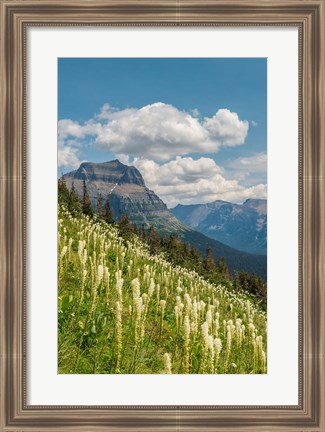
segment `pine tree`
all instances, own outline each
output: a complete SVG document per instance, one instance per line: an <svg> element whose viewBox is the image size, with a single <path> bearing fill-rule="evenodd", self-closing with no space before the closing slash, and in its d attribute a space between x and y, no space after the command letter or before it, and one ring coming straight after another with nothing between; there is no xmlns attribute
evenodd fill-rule
<svg viewBox="0 0 325 432"><path fill-rule="evenodd" d="M197 247L192 246L191 251L191 256L194 263L195 268L197 268L201 266L202 260L201 255Z"/></svg>
<svg viewBox="0 0 325 432"><path fill-rule="evenodd" d="M74 216L79 215L82 211L82 204L80 199L76 191L73 180L72 182L69 199L69 209L70 211Z"/></svg>
<svg viewBox="0 0 325 432"><path fill-rule="evenodd" d="M155 254L157 253L160 245L160 239L155 229L151 226L150 225L148 237L148 241L150 246L150 253L154 255Z"/></svg>
<svg viewBox="0 0 325 432"><path fill-rule="evenodd" d="M83 180L83 213L87 215L92 217L93 215L93 211L89 195L87 189L86 182L87 181Z"/></svg>
<svg viewBox="0 0 325 432"><path fill-rule="evenodd" d="M58 190L59 202L66 205L68 208L69 206L69 191L67 187L65 178L62 173L62 175L61 177L58 181Z"/></svg>
<svg viewBox="0 0 325 432"><path fill-rule="evenodd" d="M223 276L226 280L230 280L231 279L231 275L228 267L224 258L225 257L219 257L216 267L218 273Z"/></svg>
<svg viewBox="0 0 325 432"><path fill-rule="evenodd" d="M110 206L110 198L108 194L107 197L105 204L104 213L104 219L106 222L106 223L110 224L114 223L113 211L112 210Z"/></svg>
<svg viewBox="0 0 325 432"><path fill-rule="evenodd" d="M130 239L132 233L133 234L134 233L133 229L133 225L129 218L127 214L123 215L122 214L118 220L118 225L121 235L127 239Z"/></svg>
<svg viewBox="0 0 325 432"><path fill-rule="evenodd" d="M171 233L168 239L167 248L167 253L169 258L177 262L178 262L178 260L180 252L180 243L178 239L178 235L175 233Z"/></svg>
<svg viewBox="0 0 325 432"><path fill-rule="evenodd" d="M207 246L206 249L206 255L204 261L204 268L207 273L211 273L215 271L215 262L213 254L210 246Z"/></svg>
<svg viewBox="0 0 325 432"><path fill-rule="evenodd" d="M97 199L96 210L99 217L102 217L104 212L103 207L103 202L101 193L99 193Z"/></svg>

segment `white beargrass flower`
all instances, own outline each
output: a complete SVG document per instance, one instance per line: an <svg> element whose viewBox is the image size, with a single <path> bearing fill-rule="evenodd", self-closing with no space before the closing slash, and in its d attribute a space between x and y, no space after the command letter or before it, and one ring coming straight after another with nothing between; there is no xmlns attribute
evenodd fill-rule
<svg viewBox="0 0 325 432"><path fill-rule="evenodd" d="M99 286L103 278L104 273L104 269L102 265L99 265L97 269L97 277L96 282L97 286Z"/></svg>
<svg viewBox="0 0 325 432"><path fill-rule="evenodd" d="M122 289L124 281L125 280L121 278L121 279L118 280L116 284L116 289L118 297L120 303L122 304L123 297L122 293Z"/></svg>
<svg viewBox="0 0 325 432"><path fill-rule="evenodd" d="M148 294L144 293L142 294L142 298L144 306L146 306L148 302L149 297Z"/></svg>
<svg viewBox="0 0 325 432"><path fill-rule="evenodd" d="M83 253L82 262L82 266L86 266L85 265L87 261L87 249L84 249Z"/></svg>
<svg viewBox="0 0 325 432"><path fill-rule="evenodd" d="M225 366L226 371L228 367L228 363L231 351L232 343L232 334L230 325L227 325L226 330L227 330L226 345L226 351Z"/></svg>
<svg viewBox="0 0 325 432"><path fill-rule="evenodd" d="M84 290L86 277L88 272L86 271L88 270L83 270L82 275L82 280L80 290L80 295L79 304L82 304L84 297Z"/></svg>
<svg viewBox="0 0 325 432"><path fill-rule="evenodd" d="M183 329L184 341L184 350L183 367L184 373L188 374L189 372L189 353L190 333L190 321L188 315L186 315L184 319Z"/></svg>
<svg viewBox="0 0 325 432"><path fill-rule="evenodd" d="M189 314L191 310L192 306L192 301L188 293L186 293L184 294L185 308L185 314Z"/></svg>
<svg viewBox="0 0 325 432"><path fill-rule="evenodd" d="M138 278L131 280L131 286L133 295L133 299L136 299L140 297L140 285L139 280Z"/></svg>
<svg viewBox="0 0 325 432"><path fill-rule="evenodd" d="M211 328L212 324L212 314L210 309L209 309L206 314L206 321L208 324L209 329Z"/></svg>
<svg viewBox="0 0 325 432"><path fill-rule="evenodd" d="M67 249L67 246L64 246L61 251L60 258L62 259L65 255L67 251L68 247Z"/></svg>
<svg viewBox="0 0 325 432"><path fill-rule="evenodd" d="M221 339L217 338L214 341L215 360L215 366L214 364L215 371L216 371L218 364L220 355L222 348L222 344Z"/></svg>
<svg viewBox="0 0 325 432"><path fill-rule="evenodd" d="M163 317L164 313L166 304L166 300L160 300L161 314Z"/></svg>
<svg viewBox="0 0 325 432"><path fill-rule="evenodd" d="M108 267L105 267L104 270L104 278L103 276L105 287L105 302L108 307L109 302L109 298L110 280L110 274L108 270Z"/></svg>
<svg viewBox="0 0 325 432"><path fill-rule="evenodd" d="M165 353L163 357L164 366L164 370L163 373L166 374L172 374L171 367L171 362L170 355L169 353Z"/></svg>
<svg viewBox="0 0 325 432"><path fill-rule="evenodd" d="M61 251L59 258L59 267L58 271L59 275L59 279L61 278L62 274L62 262L64 257L66 253L68 248L66 247L68 246L64 246Z"/></svg>
<svg viewBox="0 0 325 432"><path fill-rule="evenodd" d="M120 304L118 300L116 303L115 314L115 324L116 346L116 362L115 373L120 373L120 366L122 347L122 309Z"/></svg>
<svg viewBox="0 0 325 432"><path fill-rule="evenodd" d="M262 366L262 372L265 373L266 373L266 355L265 351L262 350L261 356Z"/></svg>
<svg viewBox="0 0 325 432"><path fill-rule="evenodd" d="M204 322L201 326L202 336L203 342L205 347L207 348L208 342L209 330L209 326L207 322Z"/></svg>
<svg viewBox="0 0 325 432"><path fill-rule="evenodd" d="M198 316L197 303L198 302L194 301L192 306L191 315L191 329L194 334L197 334L198 328Z"/></svg>
<svg viewBox="0 0 325 432"><path fill-rule="evenodd" d="M153 278L151 278L149 287L148 291L148 295L150 299L151 298L154 292L155 284Z"/></svg>
<svg viewBox="0 0 325 432"><path fill-rule="evenodd" d="M248 326L250 333L254 333L255 332L255 328L254 324L250 322Z"/></svg>
<svg viewBox="0 0 325 432"><path fill-rule="evenodd" d="M86 242L83 240L79 240L78 245L78 254L81 264L83 260L83 252Z"/></svg>

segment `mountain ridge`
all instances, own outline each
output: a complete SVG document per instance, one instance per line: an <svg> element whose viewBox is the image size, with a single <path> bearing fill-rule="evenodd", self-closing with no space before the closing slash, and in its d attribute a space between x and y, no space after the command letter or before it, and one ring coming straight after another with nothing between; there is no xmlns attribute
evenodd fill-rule
<svg viewBox="0 0 325 432"><path fill-rule="evenodd" d="M176 217L184 223L196 230L225 244L236 249L251 253L266 255L267 247L267 200L261 199L248 199L242 204L236 204L219 200L204 204L186 205L179 204L171 210Z"/></svg>
<svg viewBox="0 0 325 432"><path fill-rule="evenodd" d="M83 162L78 169L62 175L69 190L73 183L78 195L82 198L83 181L86 181L88 193L94 209L96 209L97 196L101 193L104 201L108 198L116 220L120 215L128 214L129 218L139 226L143 225L147 228L152 225L159 233L166 235L177 233L181 240L187 242L198 248L203 256L207 245L211 247L213 255L217 260L221 255L225 258L231 270L243 270L257 274L266 279L266 261L265 257L250 254L236 250L191 228L176 218L166 205L154 192L147 188L140 172L135 167L124 165L118 159L102 163Z"/></svg>

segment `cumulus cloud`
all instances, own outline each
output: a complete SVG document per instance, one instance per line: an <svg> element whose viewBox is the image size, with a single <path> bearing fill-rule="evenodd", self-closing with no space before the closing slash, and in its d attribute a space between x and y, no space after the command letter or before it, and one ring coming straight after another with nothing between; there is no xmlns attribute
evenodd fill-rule
<svg viewBox="0 0 325 432"><path fill-rule="evenodd" d="M68 146L66 146L62 148L58 147L58 166L61 168L71 168L73 169L78 168L81 162L78 155L78 148L76 148L66 145Z"/></svg>
<svg viewBox="0 0 325 432"><path fill-rule="evenodd" d="M195 108L191 110L191 113L193 117L199 117L200 115L200 111L197 109Z"/></svg>
<svg viewBox="0 0 325 432"><path fill-rule="evenodd" d="M240 120L237 114L226 109L220 109L211 117L206 117L202 120L196 117L198 111L190 113L180 110L169 104L158 102L138 109L130 108L119 110L106 103L94 118L83 124L67 119L59 121L59 140L63 141L70 137L82 139L89 135L93 136L95 145L99 148L118 154L123 154L135 157L142 157L158 161L168 161L179 155L183 156L190 153L216 153L220 147L238 146L244 143L248 132L249 124L246 120Z"/></svg>
<svg viewBox="0 0 325 432"><path fill-rule="evenodd" d="M123 163L136 166L142 174L148 187L152 189L171 207L179 203L187 204L209 202L218 199L240 202L248 198L266 197L266 184L261 184L251 187L243 187L239 178L231 179L227 178L223 168L217 165L213 159L208 157L199 157L195 159L186 155L195 154L217 153L220 148L238 146L244 144L249 128L249 123L239 118L238 114L226 109L219 109L213 116L202 118L196 108L190 112L182 111L169 104L159 102L139 108L118 109L108 104L103 105L98 114L88 121L81 123L68 119L59 120L58 131L59 165L73 169L79 166L83 148L91 140L92 145L114 154ZM253 157L236 159L233 164L233 169L246 176L246 172L266 169L266 155L260 154Z"/></svg>
<svg viewBox="0 0 325 432"><path fill-rule="evenodd" d="M220 109L213 117L209 118L206 117L204 121L203 126L209 133L211 139L221 143L222 146L231 147L243 144L245 140L248 131L249 125L247 121L241 121L236 113L231 112L227 109Z"/></svg>
<svg viewBox="0 0 325 432"><path fill-rule="evenodd" d="M263 152L261 152L249 157L246 157L238 158L232 161L231 164L232 169L238 170L242 171L243 170L250 174L255 173L266 172L267 168L267 154Z"/></svg>
<svg viewBox="0 0 325 432"><path fill-rule="evenodd" d="M135 159L133 165L137 167L143 176L148 187L153 190L166 202L169 207L173 207L179 203L186 204L207 203L218 199L227 201L238 202L242 202L248 198L266 198L267 192L267 185L261 184L247 188L239 184L238 180L228 180L224 177L222 168L217 165L213 159L203 157L196 160L190 157L183 158L178 156L176 159L161 165L152 160L144 159Z"/></svg>
<svg viewBox="0 0 325 432"><path fill-rule="evenodd" d="M97 134L100 129L100 125L92 121L88 121L81 125L78 122L67 119L63 119L58 122L58 166L61 168L70 168L75 169L81 164L80 155L83 145L83 139L87 136L91 136Z"/></svg>

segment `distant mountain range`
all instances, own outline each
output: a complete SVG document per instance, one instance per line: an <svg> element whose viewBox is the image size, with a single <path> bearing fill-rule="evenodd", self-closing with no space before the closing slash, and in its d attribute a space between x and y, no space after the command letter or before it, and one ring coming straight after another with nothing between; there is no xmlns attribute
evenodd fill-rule
<svg viewBox="0 0 325 432"><path fill-rule="evenodd" d="M218 200L207 204L189 205L178 205L170 211L182 222L196 230L225 244L237 249L251 253L266 255L267 249L267 200L261 199L248 199L241 205Z"/></svg>
<svg viewBox="0 0 325 432"><path fill-rule="evenodd" d="M138 225L147 227L152 226L162 234L177 233L182 240L189 242L192 246L196 246L204 256L208 244L211 248L216 260L223 255L231 271L242 270L257 274L266 279L266 256L254 255L234 249L215 239L210 238L188 226L177 218L167 207L165 203L152 191L147 188L141 174L135 167L124 165L118 159L103 163L83 162L78 169L64 175L67 186L70 190L73 182L78 194L82 196L83 180L86 180L87 188L93 207L96 211L97 194L101 193L104 201L109 197L111 207L116 219L121 215L128 214L129 218Z"/></svg>

